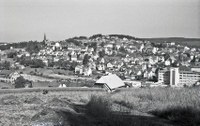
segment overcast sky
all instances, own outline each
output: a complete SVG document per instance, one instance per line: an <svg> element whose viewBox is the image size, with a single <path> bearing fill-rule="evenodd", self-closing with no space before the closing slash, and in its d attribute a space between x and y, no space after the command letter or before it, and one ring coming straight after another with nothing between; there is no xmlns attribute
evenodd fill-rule
<svg viewBox="0 0 200 126"><path fill-rule="evenodd" d="M46 33L49 40L63 40L70 37L83 35L88 36L99 33L106 34L114 33L117 34L126 34L138 37L196 37L200 38L200 0L0 0L0 41L13 41L36 40L41 41L43 38L43 34Z"/></svg>

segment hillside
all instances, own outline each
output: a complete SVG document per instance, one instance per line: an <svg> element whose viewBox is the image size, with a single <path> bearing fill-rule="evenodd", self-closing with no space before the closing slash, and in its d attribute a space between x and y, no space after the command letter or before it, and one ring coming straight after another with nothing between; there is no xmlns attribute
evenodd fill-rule
<svg viewBox="0 0 200 126"><path fill-rule="evenodd" d="M191 38L177 37L170 37L168 38L141 38L142 40L146 40L152 42L156 42L154 43L161 42L161 43L164 42L175 42L177 44L181 44L187 46L196 47L200 47L200 38Z"/></svg>

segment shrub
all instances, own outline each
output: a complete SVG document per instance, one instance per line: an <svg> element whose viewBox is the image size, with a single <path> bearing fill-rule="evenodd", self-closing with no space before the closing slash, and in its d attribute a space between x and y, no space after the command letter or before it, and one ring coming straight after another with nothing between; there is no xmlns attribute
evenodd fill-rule
<svg viewBox="0 0 200 126"><path fill-rule="evenodd" d="M108 117L110 113L111 107L111 102L107 99L102 96L100 96L92 95L90 100L87 105L87 107L88 113L96 117Z"/></svg>
<svg viewBox="0 0 200 126"><path fill-rule="evenodd" d="M181 125L186 126L195 126L200 125L200 111L190 107L186 107L178 106L176 107L174 107L168 108L164 110L155 110L151 112L153 115L170 120Z"/></svg>
<svg viewBox="0 0 200 126"><path fill-rule="evenodd" d="M115 112L112 109L113 105L114 105L109 95L99 96L93 95L88 103L86 107L87 107L87 114L91 115L91 116L96 118L99 121L95 122L98 124L96 125L107 126L160 126L162 125L157 122L156 122L150 118L149 117L135 116L124 114L124 112L123 111ZM169 126L167 125L166 125L164 126ZM106 96L108 97L105 97Z"/></svg>
<svg viewBox="0 0 200 126"><path fill-rule="evenodd" d="M25 83L28 81L24 79L25 78L21 76L19 77L15 80L15 88L24 88L25 87Z"/></svg>

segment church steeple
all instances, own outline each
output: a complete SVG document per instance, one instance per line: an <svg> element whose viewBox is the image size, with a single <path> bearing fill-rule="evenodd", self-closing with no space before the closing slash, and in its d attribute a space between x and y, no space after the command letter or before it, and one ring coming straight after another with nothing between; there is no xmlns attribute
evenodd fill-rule
<svg viewBox="0 0 200 126"><path fill-rule="evenodd" d="M46 42L47 41L45 32L44 34L44 38L43 41Z"/></svg>

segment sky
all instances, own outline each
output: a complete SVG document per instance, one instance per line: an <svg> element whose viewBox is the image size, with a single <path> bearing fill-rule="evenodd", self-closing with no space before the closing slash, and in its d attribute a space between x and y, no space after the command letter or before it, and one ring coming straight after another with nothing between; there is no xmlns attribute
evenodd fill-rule
<svg viewBox="0 0 200 126"><path fill-rule="evenodd" d="M76 36L89 36L100 33L103 34L125 34L137 37L181 37L200 38L200 0L0 0L0 42L15 42L33 40L42 41L45 32L46 33L48 40L62 40Z"/></svg>

